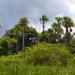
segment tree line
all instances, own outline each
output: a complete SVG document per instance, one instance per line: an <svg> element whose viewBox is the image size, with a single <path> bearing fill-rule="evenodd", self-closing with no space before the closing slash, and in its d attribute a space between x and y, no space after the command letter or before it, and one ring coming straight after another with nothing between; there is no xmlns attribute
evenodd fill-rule
<svg viewBox="0 0 75 75"><path fill-rule="evenodd" d="M73 33L72 27L74 27L74 22L71 18L67 16L59 17L55 17L55 20L52 24L50 28L47 29L49 30L45 30L46 24L49 20L48 16L44 15L42 15L39 20L40 24L41 23L43 31L41 33L37 32L37 30L35 28L31 27L29 27L29 19L28 21L27 17L20 18L19 22L11 29L7 31L6 31L5 35L1 38L0 39L0 56L5 55L11 54L14 53L19 53L17 52L22 51L27 47L29 47L39 42L45 42L53 44L64 44L66 47L67 48L73 53L75 52L75 39L74 37L75 33Z"/></svg>

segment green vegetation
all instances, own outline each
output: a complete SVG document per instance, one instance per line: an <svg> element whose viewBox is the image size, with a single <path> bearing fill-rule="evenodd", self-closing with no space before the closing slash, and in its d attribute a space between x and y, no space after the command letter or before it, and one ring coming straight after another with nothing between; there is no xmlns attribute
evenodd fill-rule
<svg viewBox="0 0 75 75"><path fill-rule="evenodd" d="M65 46L57 44L56 45L54 44L41 43L37 43L39 44L32 46L32 47L27 49L25 53L26 57L26 61L29 63L33 64L34 65L40 64L41 65L50 65L54 64L55 65L56 64L67 65L69 57L70 57L70 55L69 51L65 49Z"/></svg>
<svg viewBox="0 0 75 75"><path fill-rule="evenodd" d="M38 44L26 49L26 52L21 52L16 55L17 54L13 55L5 56L0 57L0 75L64 75L62 74L67 75L74 75L75 73L74 69L75 67L74 59L75 57L70 54L69 51L66 50L64 45L56 44L55 46L55 44L39 43Z"/></svg>
<svg viewBox="0 0 75 75"><path fill-rule="evenodd" d="M3 55L13 54L11 53L17 53L23 50L25 49L23 48L30 47L33 45L34 45L39 42L45 42L51 44L65 44L66 48L70 50L71 51L73 51L72 53L74 53L74 44L72 43L74 39L75 41L74 34L72 32L72 27L74 27L74 23L70 17L62 16L64 17L55 17L55 22L52 23L51 28L50 28L47 30L45 30L46 26L46 22L49 21L48 17L45 15L43 15L40 19L40 21L42 24L43 31L41 33L37 32L35 28L31 27L29 27L29 19L28 21L27 17L20 18L20 19L16 25L11 29L6 32L4 36L0 39L0 51L3 53L0 53L1 57ZM63 29L64 27L65 29L65 30Z"/></svg>
<svg viewBox="0 0 75 75"><path fill-rule="evenodd" d="M75 67L75 66L64 67L62 66L38 66L26 65L23 63L9 63L11 64L7 63L0 63L0 75L74 75L75 73L75 69L74 71Z"/></svg>
<svg viewBox="0 0 75 75"><path fill-rule="evenodd" d="M74 23L70 17L65 16L61 17L57 17L55 18L55 22L52 23L51 28L50 28L47 30L45 30L46 22L49 21L48 17L45 15L43 15L40 19L40 21L42 24L43 31L41 33L37 32L35 28L29 26L29 19L28 21L27 17L20 18L19 22L15 25L12 29L8 30L2 38L0 38L0 75L75 75L75 70L74 72L75 64L75 33L72 32L72 27L74 27Z"/></svg>

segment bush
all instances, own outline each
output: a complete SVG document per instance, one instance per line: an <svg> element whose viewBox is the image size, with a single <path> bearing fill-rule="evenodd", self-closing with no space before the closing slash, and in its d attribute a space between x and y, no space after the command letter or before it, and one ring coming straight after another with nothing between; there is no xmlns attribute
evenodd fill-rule
<svg viewBox="0 0 75 75"><path fill-rule="evenodd" d="M7 51L4 47L0 47L0 56L4 55L8 55L8 49Z"/></svg>
<svg viewBox="0 0 75 75"><path fill-rule="evenodd" d="M26 57L26 59L27 63L35 65L39 65L37 64L42 65L46 65L57 64L61 64L66 65L68 63L68 59L70 55L68 51L68 50L65 49L65 46L61 45L57 44L59 45L54 44L40 43L38 43L38 44L31 47L32 48L27 48L26 53L25 51Z"/></svg>

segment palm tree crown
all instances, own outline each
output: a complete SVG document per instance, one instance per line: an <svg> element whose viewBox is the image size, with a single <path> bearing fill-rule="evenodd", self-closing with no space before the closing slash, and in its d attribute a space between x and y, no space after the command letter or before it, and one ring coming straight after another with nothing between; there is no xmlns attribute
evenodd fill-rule
<svg viewBox="0 0 75 75"><path fill-rule="evenodd" d="M43 27L42 25L43 31L43 41L44 39L44 33L45 23L50 20L48 18L46 15L43 15L40 19L41 23L42 21Z"/></svg>

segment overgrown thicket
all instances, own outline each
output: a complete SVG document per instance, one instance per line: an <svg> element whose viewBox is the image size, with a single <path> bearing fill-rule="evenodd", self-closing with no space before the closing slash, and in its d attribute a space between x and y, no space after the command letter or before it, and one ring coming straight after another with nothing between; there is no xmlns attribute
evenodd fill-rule
<svg viewBox="0 0 75 75"><path fill-rule="evenodd" d="M4 62L8 63L12 62L13 63L24 63L28 65L28 64L35 65L45 65L49 66L54 65L61 65L66 66L71 64L72 63L73 64L74 59L75 61L75 56L73 55L72 57L72 54L68 51L70 50L67 50L65 46L60 44L50 44L43 42L41 42L37 44L30 47L28 47L23 51L22 51L17 54L6 56L0 57L0 62Z"/></svg>
<svg viewBox="0 0 75 75"><path fill-rule="evenodd" d="M35 65L53 65L51 64L56 65L56 64L67 65L68 64L71 57L71 55L68 50L67 51L64 45L56 44L52 44L42 43L38 43L38 44L31 47L32 48L27 48L26 53L25 51L26 61L27 63Z"/></svg>
<svg viewBox="0 0 75 75"><path fill-rule="evenodd" d="M6 31L5 35L1 38L0 39L0 56L5 55L11 54L13 53L17 53L24 50L24 48L28 47L32 47L30 46L37 44L39 42L45 42L49 44L64 44L66 46L66 50L67 49L72 53L74 53L75 51L75 47L74 42L75 44L75 39L74 37L75 33L72 33L72 27L74 27L74 23L72 19L71 18L66 16L60 17L55 17L55 21L51 24L51 28L50 28L47 30L45 30L46 26L46 24L49 20L49 18L45 15L43 15L40 19L40 24L41 22L43 31L41 33L37 32L35 28L31 27L29 27L29 22L27 18L27 17L20 18L19 22L11 29L7 31Z"/></svg>

